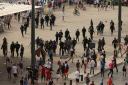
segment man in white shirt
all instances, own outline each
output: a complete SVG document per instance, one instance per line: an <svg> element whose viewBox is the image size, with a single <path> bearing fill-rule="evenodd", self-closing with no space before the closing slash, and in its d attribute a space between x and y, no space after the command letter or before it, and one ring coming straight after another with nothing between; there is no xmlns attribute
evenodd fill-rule
<svg viewBox="0 0 128 85"><path fill-rule="evenodd" d="M14 81L15 83L18 76L18 66L17 68L16 64L13 64L12 68L12 72L14 77Z"/></svg>
<svg viewBox="0 0 128 85"><path fill-rule="evenodd" d="M92 71L94 76L94 72L95 64L96 64L94 60L92 59L90 62L90 73L91 75Z"/></svg>
<svg viewBox="0 0 128 85"><path fill-rule="evenodd" d="M77 70L75 73L76 81L76 85L78 85L80 76L80 72Z"/></svg>

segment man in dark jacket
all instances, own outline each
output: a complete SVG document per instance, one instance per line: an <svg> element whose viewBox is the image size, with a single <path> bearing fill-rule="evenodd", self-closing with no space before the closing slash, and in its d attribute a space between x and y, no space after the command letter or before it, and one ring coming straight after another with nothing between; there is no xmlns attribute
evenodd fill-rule
<svg viewBox="0 0 128 85"><path fill-rule="evenodd" d="M21 32L23 38L24 36L24 32L23 34L24 30L24 26L22 24L20 28Z"/></svg>
<svg viewBox="0 0 128 85"><path fill-rule="evenodd" d="M10 46L11 54L12 57L14 57L15 45L13 41Z"/></svg>
<svg viewBox="0 0 128 85"><path fill-rule="evenodd" d="M24 50L23 44L22 46L21 44L20 52L21 60L23 60Z"/></svg>
<svg viewBox="0 0 128 85"><path fill-rule="evenodd" d="M41 29L42 29L42 25L44 30L44 18L42 16L40 20Z"/></svg>
<svg viewBox="0 0 128 85"><path fill-rule="evenodd" d="M60 30L59 34L59 38L60 42L63 36L63 34L62 30Z"/></svg>
<svg viewBox="0 0 128 85"><path fill-rule="evenodd" d="M19 55L20 43L19 45L18 40L15 45L17 57L19 56Z"/></svg>
<svg viewBox="0 0 128 85"><path fill-rule="evenodd" d="M82 30L83 38L85 38L86 28L84 26Z"/></svg>
<svg viewBox="0 0 128 85"><path fill-rule="evenodd" d="M59 33L57 31L55 35L56 39L56 43L58 44L59 37Z"/></svg>
<svg viewBox="0 0 128 85"><path fill-rule="evenodd" d="M37 17L35 18L36 28L38 28L39 20L39 18Z"/></svg>
<svg viewBox="0 0 128 85"><path fill-rule="evenodd" d="M49 23L49 18L48 13L45 17L45 20L47 27Z"/></svg>
<svg viewBox="0 0 128 85"><path fill-rule="evenodd" d="M55 26L55 23L56 17L53 13L51 16L51 18L53 22L53 26Z"/></svg>
<svg viewBox="0 0 128 85"><path fill-rule="evenodd" d="M79 40L80 33L78 29L77 30L75 36L76 34L76 40L80 41Z"/></svg>
<svg viewBox="0 0 128 85"><path fill-rule="evenodd" d="M70 33L68 29L65 31L65 39L67 40Z"/></svg>

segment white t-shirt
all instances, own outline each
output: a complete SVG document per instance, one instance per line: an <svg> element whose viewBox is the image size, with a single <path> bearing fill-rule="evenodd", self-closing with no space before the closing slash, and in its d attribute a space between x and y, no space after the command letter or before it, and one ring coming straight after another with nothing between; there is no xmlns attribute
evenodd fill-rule
<svg viewBox="0 0 128 85"><path fill-rule="evenodd" d="M48 68L51 68L51 62L49 60L46 64Z"/></svg>
<svg viewBox="0 0 128 85"><path fill-rule="evenodd" d="M12 66L12 73L17 73L17 68L18 70L17 66Z"/></svg>
<svg viewBox="0 0 128 85"><path fill-rule="evenodd" d="M76 71L75 74L76 79L79 79L80 78L80 74L79 71Z"/></svg>
<svg viewBox="0 0 128 85"><path fill-rule="evenodd" d="M90 65L90 67L95 67L95 61L93 60L91 60Z"/></svg>

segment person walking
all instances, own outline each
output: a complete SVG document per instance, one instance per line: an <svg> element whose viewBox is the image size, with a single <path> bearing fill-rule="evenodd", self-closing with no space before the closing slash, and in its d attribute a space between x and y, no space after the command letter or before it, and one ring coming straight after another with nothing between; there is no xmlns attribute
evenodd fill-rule
<svg viewBox="0 0 128 85"><path fill-rule="evenodd" d="M38 28L39 22L39 20L38 15L35 19L36 28Z"/></svg>
<svg viewBox="0 0 128 85"><path fill-rule="evenodd" d="M80 66L81 66L79 61L78 59L76 65L77 71L81 72L80 71Z"/></svg>
<svg viewBox="0 0 128 85"><path fill-rule="evenodd" d="M94 30L93 26L90 26L89 29L90 36L91 40L93 40L93 36Z"/></svg>
<svg viewBox="0 0 128 85"><path fill-rule="evenodd" d="M42 16L40 20L41 29L42 29L42 25L44 30L44 18Z"/></svg>
<svg viewBox="0 0 128 85"><path fill-rule="evenodd" d="M111 35L113 35L113 30L114 32L115 28L113 20L111 20L110 25Z"/></svg>
<svg viewBox="0 0 128 85"><path fill-rule="evenodd" d="M126 77L127 72L126 65L124 63L122 70L123 72L123 76Z"/></svg>
<svg viewBox="0 0 128 85"><path fill-rule="evenodd" d="M72 63L73 63L74 57L73 57L75 53L75 49L71 48L70 50L70 54L71 58L68 60L72 59Z"/></svg>
<svg viewBox="0 0 128 85"><path fill-rule="evenodd" d="M17 57L19 56L19 55L20 43L19 45L18 40L15 45Z"/></svg>
<svg viewBox="0 0 128 85"><path fill-rule="evenodd" d="M113 61L112 59L114 68L116 68L116 72L118 73L117 62L116 57L113 57Z"/></svg>
<svg viewBox="0 0 128 85"><path fill-rule="evenodd" d="M85 38L86 30L85 26L84 28L83 26L82 31L83 38Z"/></svg>
<svg viewBox="0 0 128 85"><path fill-rule="evenodd" d="M13 64L12 69L12 73L14 77L14 78L13 82L16 83L18 76L18 68L16 64Z"/></svg>
<svg viewBox="0 0 128 85"><path fill-rule="evenodd" d="M21 25L20 29L22 36L23 38L24 36L24 27L25 26Z"/></svg>
<svg viewBox="0 0 128 85"><path fill-rule="evenodd" d="M52 24L54 27L55 25L56 17L53 13L51 16Z"/></svg>
<svg viewBox="0 0 128 85"><path fill-rule="evenodd" d="M105 63L103 59L103 57L100 62L100 69L101 77L105 77L104 76L105 64Z"/></svg>
<svg viewBox="0 0 128 85"><path fill-rule="evenodd" d="M24 23L24 27L25 35L27 32L28 25L27 22Z"/></svg>
<svg viewBox="0 0 128 85"><path fill-rule="evenodd" d="M66 28L65 34L65 38L67 41L70 34L69 30L67 29Z"/></svg>
<svg viewBox="0 0 128 85"><path fill-rule="evenodd" d="M113 64L112 60L109 64L109 71L108 75L110 78L110 73L112 78L113 76Z"/></svg>
<svg viewBox="0 0 128 85"><path fill-rule="evenodd" d="M24 48L22 44L21 43L20 54L21 60L23 60L24 52Z"/></svg>
<svg viewBox="0 0 128 85"><path fill-rule="evenodd" d="M93 71L93 76L94 74L94 69L96 64L94 60L92 59L90 62L90 75Z"/></svg>
<svg viewBox="0 0 128 85"><path fill-rule="evenodd" d="M60 30L59 35L59 40L61 41L63 37L63 34L62 30Z"/></svg>
<svg viewBox="0 0 128 85"><path fill-rule="evenodd" d="M77 68L77 71L75 73L76 81L76 85L80 85L78 84L79 82L80 76L80 72Z"/></svg>
<svg viewBox="0 0 128 85"><path fill-rule="evenodd" d="M10 46L11 56L12 57L14 57L15 45L13 41Z"/></svg>
<svg viewBox="0 0 128 85"><path fill-rule="evenodd" d="M80 33L78 28L75 34L76 36L76 42L78 40L79 42L79 39Z"/></svg>
<svg viewBox="0 0 128 85"><path fill-rule="evenodd" d="M11 79L12 73L12 63L10 59L8 57L8 61L6 63L6 67L8 75L8 79ZM6 58L6 60L7 60L7 59Z"/></svg>
<svg viewBox="0 0 128 85"><path fill-rule="evenodd" d="M55 35L56 39L56 43L58 44L59 38L59 33L57 31Z"/></svg>
<svg viewBox="0 0 128 85"><path fill-rule="evenodd" d="M3 51L3 55L6 56L7 56L7 48L8 48L7 44L7 40L4 36L3 41L1 48Z"/></svg>
<svg viewBox="0 0 128 85"><path fill-rule="evenodd" d="M67 62L68 61L65 61L64 66L65 66L64 70L65 80L68 78L69 66Z"/></svg>
<svg viewBox="0 0 128 85"><path fill-rule="evenodd" d="M45 22L47 26L48 26L50 18L49 20L49 17L47 13L45 17Z"/></svg>
<svg viewBox="0 0 128 85"><path fill-rule="evenodd" d="M87 47L88 41L88 40L86 36L83 40L83 43L82 41L84 50L85 51Z"/></svg>
<svg viewBox="0 0 128 85"><path fill-rule="evenodd" d="M86 85L89 85L90 82L89 73L88 73L85 78L85 81Z"/></svg>

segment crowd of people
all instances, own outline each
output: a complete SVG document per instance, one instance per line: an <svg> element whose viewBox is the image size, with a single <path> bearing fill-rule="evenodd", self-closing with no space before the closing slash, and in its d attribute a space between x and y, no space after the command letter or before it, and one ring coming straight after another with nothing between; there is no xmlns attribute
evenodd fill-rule
<svg viewBox="0 0 128 85"><path fill-rule="evenodd" d="M30 69L32 68L27 69L27 73L28 72L25 76L21 78L21 85L24 85L22 81L27 82L28 79L34 78L36 83L36 81L40 78L41 75L41 80L44 79L45 79L46 84L51 83L50 85L54 85L52 84L54 83L52 78L53 74L52 75L54 69L53 67L54 59L53 55L54 56L57 54L59 54L61 58L68 54L69 58L69 60L64 62L63 63L60 59L57 64L59 66L58 67L56 76L57 80L61 78L67 79L68 78L68 74L70 69L70 65L68 65L68 61L69 63L72 58L72 63L74 62L73 60L75 57L73 56L77 55L75 53L77 49L75 48L76 44L80 41L79 38L80 37L82 31L83 41L83 45L84 53L81 59L82 60L77 60L76 65L77 66L75 66L77 70L75 74L76 76L76 84L78 85L80 76L81 66L83 69L85 74L87 73L88 75L85 78L86 84L89 85L90 81L92 84L90 85L94 85L94 81L91 82L89 76L90 75L94 75L95 73L95 69L97 66L97 56L99 56L100 68L101 77L103 78L104 76L106 61L106 53L104 47L106 45L105 38L99 39L98 44L98 46L97 51L95 45L93 48L90 43L93 43L94 38L93 37L91 33L90 34L90 38L87 38L86 33L86 29L84 26L81 31L81 33L78 28L75 33L76 38L72 38L70 35L70 32L67 28L63 34L62 30L61 30L55 34L55 40L44 41L39 37L38 36L35 42L36 42L36 48L37 50L35 51L36 55L36 67L34 72L35 74L33 78L32 75L33 70ZM12 73L14 77L14 82L16 82L15 80L16 80L18 76L18 69L22 74L23 72L23 64L24 52L24 48L22 44L20 45L18 42L18 40L15 44L12 40L12 42L10 45L10 53L11 51L10 57L6 57L9 55L8 52L8 43L7 38L4 38L3 41L1 48L3 50L3 54L6 58L6 63L8 75L8 78L11 79L11 77ZM128 37L126 34L126 37L124 39L124 44L119 44L118 39L114 38L114 39L112 42L113 48L114 48L112 61L109 64L109 68L107 68L111 71L108 74L108 75L110 79L108 80L112 81L113 74L113 70L115 67L117 72L118 72L117 63L117 57L121 57L122 56L126 54L126 57L124 61L125 62L122 69L123 73L123 76L127 77L126 76L126 71L127 71L126 67L128 60L128 51L127 53L128 47L127 48L128 42ZM20 57L19 63L13 63L10 59L16 57L14 56ZM94 33L93 21L91 20L89 29L89 33L92 29ZM125 45L127 47L125 53L121 53L124 48ZM90 70L89 74L88 72L87 71L88 67ZM59 48L59 53L57 53L57 48ZM119 56L119 52L122 55L120 56ZM101 33L103 33L102 30ZM48 59L48 60L45 59L49 58ZM112 84L107 84L110 85ZM63 40L64 38L64 42ZM16 56L15 54L16 52ZM40 76L39 74L40 72Z"/></svg>

